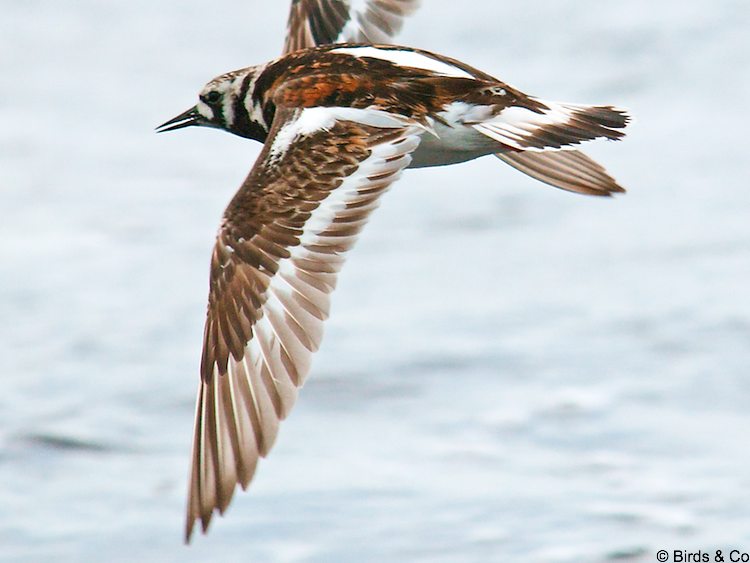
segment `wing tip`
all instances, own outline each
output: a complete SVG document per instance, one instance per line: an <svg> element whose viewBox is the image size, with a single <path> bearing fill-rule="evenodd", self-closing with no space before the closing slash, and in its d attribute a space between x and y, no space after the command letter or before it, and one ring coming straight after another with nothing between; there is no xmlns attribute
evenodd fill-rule
<svg viewBox="0 0 750 563"><path fill-rule="evenodd" d="M554 187L579 194L600 197L610 197L626 193L626 189L622 186L599 164L583 153L577 150L551 150L546 152L522 151L495 154L497 157L516 169L533 178Z"/></svg>
<svg viewBox="0 0 750 563"><path fill-rule="evenodd" d="M195 530L195 525L197 520L201 520L200 525L203 534L206 534L210 523L211 518L210 514L206 522L202 516L192 512L192 505L189 499L189 506L185 524L184 536L183 540L185 545L190 545L193 538L193 534Z"/></svg>

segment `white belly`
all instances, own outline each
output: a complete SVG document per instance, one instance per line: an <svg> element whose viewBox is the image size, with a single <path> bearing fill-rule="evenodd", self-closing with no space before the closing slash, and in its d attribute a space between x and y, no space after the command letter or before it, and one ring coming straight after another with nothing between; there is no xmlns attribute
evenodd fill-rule
<svg viewBox="0 0 750 563"><path fill-rule="evenodd" d="M434 130L437 136L426 132L421 136L421 143L413 155L413 159L410 168L415 168L445 165L463 162L487 155L502 151L502 145L496 141L479 132L473 127L462 122L466 117L476 118L479 108L460 103L455 103L445 112L439 114L449 125L438 122L434 122ZM470 109L474 115L466 116Z"/></svg>

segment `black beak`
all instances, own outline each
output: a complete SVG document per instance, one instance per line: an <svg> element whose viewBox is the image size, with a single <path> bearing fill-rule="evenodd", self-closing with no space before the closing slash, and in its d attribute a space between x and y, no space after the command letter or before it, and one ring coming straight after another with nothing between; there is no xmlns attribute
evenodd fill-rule
<svg viewBox="0 0 750 563"><path fill-rule="evenodd" d="M204 124L204 119L197 111L196 107L193 107L188 110L164 123L156 128L156 132L159 133L175 130L191 126L199 126Z"/></svg>

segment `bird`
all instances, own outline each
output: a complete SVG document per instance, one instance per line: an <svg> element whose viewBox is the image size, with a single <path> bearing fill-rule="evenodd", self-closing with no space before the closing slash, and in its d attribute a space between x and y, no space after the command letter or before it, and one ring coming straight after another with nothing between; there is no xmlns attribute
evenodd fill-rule
<svg viewBox="0 0 750 563"><path fill-rule="evenodd" d="M197 521L205 534L215 513L225 513L238 486L247 489L260 458L267 456L276 439L280 421L287 417L310 370L313 353L319 348L338 272L364 226L383 195L406 169L449 165L493 154L526 174L556 187L584 194L606 196L625 191L603 167L575 148L581 143L598 139L620 140L631 118L626 111L613 106L554 102L532 96L458 60L421 49L377 43L320 43L348 37L341 29L354 30L352 39L369 39L375 32L361 33L369 21L360 13L343 10L349 2L293 1L284 55L272 61L226 73L208 82L194 107L158 127L161 132L192 126L214 127L264 143L254 166L224 211L211 257L209 291L196 406L185 535L189 542ZM372 0L369 7L396 6L394 22L381 33L388 35L399 28L400 17L416 7L416 2Z"/></svg>

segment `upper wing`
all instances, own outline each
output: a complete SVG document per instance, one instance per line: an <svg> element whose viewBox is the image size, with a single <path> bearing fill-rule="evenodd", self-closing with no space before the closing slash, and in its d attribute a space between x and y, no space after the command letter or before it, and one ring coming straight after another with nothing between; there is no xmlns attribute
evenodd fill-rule
<svg viewBox="0 0 750 563"><path fill-rule="evenodd" d="M323 323L329 312L329 299L345 256L384 192L411 161L410 155L418 147L421 127L400 116L379 111L331 108L278 109L268 140L252 171L226 210L212 256L209 299L197 403L186 526L188 541L197 519L205 532L215 510L224 513L238 484L245 488L252 478L259 456L265 456L273 445L280 421L287 416L309 369L312 355L321 342Z"/></svg>
<svg viewBox="0 0 750 563"><path fill-rule="evenodd" d="M349 0L293 0L288 21L287 36L284 47L284 54L301 49L325 44L349 42L364 43L388 43L401 29L404 17L408 16L418 8L420 0L361 0L354 7Z"/></svg>

